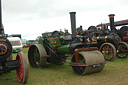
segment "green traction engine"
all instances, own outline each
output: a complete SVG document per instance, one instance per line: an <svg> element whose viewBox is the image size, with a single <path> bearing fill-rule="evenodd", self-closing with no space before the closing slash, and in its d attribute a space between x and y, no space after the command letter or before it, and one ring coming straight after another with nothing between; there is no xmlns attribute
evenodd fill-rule
<svg viewBox="0 0 128 85"><path fill-rule="evenodd" d="M40 36L38 43L40 44L33 45L29 48L28 55L28 59L31 66L35 68L43 68L46 64L46 62L51 63L58 65L63 65L66 61L67 57L71 56L71 61L69 65L71 66L73 70L76 74L81 75L93 73L102 71L104 67L105 63L105 60L102 54L97 48L93 47L89 47L89 45L86 39L82 36L78 37L76 36L76 32L74 28L76 28L75 25L75 12L70 12L71 21L72 35L70 34L66 31L65 32L59 31L49 32L43 33L41 37ZM81 40L82 38L82 42Z"/></svg>

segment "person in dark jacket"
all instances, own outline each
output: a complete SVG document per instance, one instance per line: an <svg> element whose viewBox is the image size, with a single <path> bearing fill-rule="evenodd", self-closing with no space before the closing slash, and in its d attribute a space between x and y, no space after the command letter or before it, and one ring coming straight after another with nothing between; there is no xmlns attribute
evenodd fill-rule
<svg viewBox="0 0 128 85"><path fill-rule="evenodd" d="M76 30L77 35L80 35L82 33L83 29L81 25L80 24L80 28L79 26Z"/></svg>

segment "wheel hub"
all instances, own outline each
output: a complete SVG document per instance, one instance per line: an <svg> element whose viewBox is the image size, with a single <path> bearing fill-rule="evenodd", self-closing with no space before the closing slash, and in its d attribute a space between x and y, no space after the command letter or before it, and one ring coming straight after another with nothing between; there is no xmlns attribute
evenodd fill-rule
<svg viewBox="0 0 128 85"><path fill-rule="evenodd" d="M7 51L7 46L3 44L0 44L0 55L4 55Z"/></svg>

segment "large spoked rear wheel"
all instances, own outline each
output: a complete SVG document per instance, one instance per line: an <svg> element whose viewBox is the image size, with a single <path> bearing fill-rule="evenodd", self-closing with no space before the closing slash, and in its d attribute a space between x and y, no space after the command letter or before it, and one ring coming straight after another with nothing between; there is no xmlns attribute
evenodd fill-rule
<svg viewBox="0 0 128 85"><path fill-rule="evenodd" d="M101 45L100 50L100 51L103 55L106 61L113 61L115 59L116 55L116 49L113 44L109 43L105 43Z"/></svg>
<svg viewBox="0 0 128 85"><path fill-rule="evenodd" d="M121 42L118 44L117 51L117 57L121 59L124 59L128 57L128 47L127 43L123 42Z"/></svg>
<svg viewBox="0 0 128 85"><path fill-rule="evenodd" d="M31 45L30 49L29 47L28 56L29 64L34 68L42 67L45 66L47 59L45 56L46 56L46 52L44 48L41 44L36 44L38 45Z"/></svg>
<svg viewBox="0 0 128 85"><path fill-rule="evenodd" d="M19 61L20 66L19 67L16 71L17 77L19 82L22 82L20 83L25 84L27 81L29 72L28 65L26 57L23 52L19 52L16 57L16 60Z"/></svg>

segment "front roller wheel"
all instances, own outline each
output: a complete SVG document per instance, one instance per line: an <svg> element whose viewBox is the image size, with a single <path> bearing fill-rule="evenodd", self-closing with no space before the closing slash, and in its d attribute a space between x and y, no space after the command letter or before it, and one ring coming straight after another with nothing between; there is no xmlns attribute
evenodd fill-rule
<svg viewBox="0 0 128 85"><path fill-rule="evenodd" d="M19 67L16 71L17 77L19 82L22 82L20 83L25 84L27 81L29 72L28 65L26 57L23 52L19 52L16 57L16 60L19 61L20 66Z"/></svg>
<svg viewBox="0 0 128 85"><path fill-rule="evenodd" d="M102 44L99 50L100 50L100 51L103 55L106 61L113 61L115 59L116 55L116 49L113 44L109 43L105 43L103 44Z"/></svg>
<svg viewBox="0 0 128 85"><path fill-rule="evenodd" d="M38 45L31 45L30 49L29 47L28 56L29 64L34 68L42 67L45 66L47 59L45 56L46 56L46 52L44 48L41 44L36 44Z"/></svg>
<svg viewBox="0 0 128 85"><path fill-rule="evenodd" d="M84 66L72 66L73 71L77 74L80 75L82 75L84 72L86 67ZM78 60L79 64L85 64L86 63L84 57L83 56L79 54L79 56ZM72 58L71 62L76 62L75 58L75 54Z"/></svg>
<svg viewBox="0 0 128 85"><path fill-rule="evenodd" d="M70 66L71 65L73 69L73 70L76 74L81 75L89 74L99 72L103 70L105 62L105 60L101 52L99 51L82 51L78 53L78 62L77 62L75 54L72 58Z"/></svg>
<svg viewBox="0 0 128 85"><path fill-rule="evenodd" d="M123 42L121 42L118 44L117 51L117 57L121 59L124 59L128 57L128 47L127 43Z"/></svg>

